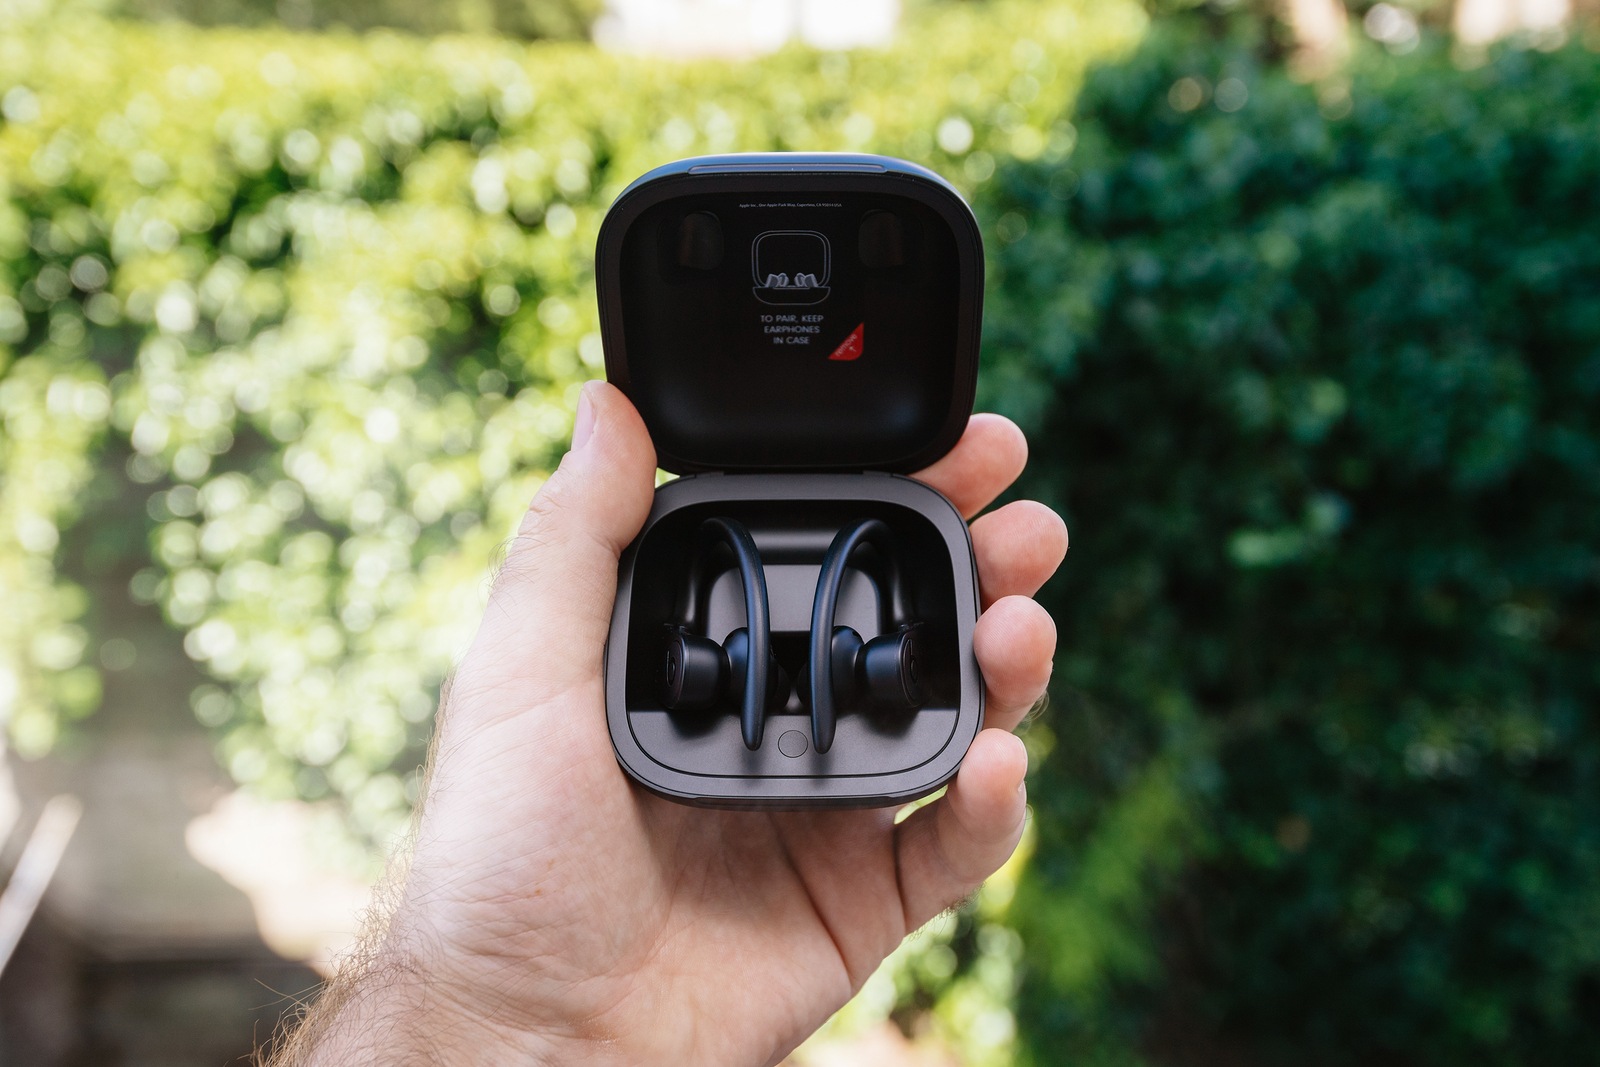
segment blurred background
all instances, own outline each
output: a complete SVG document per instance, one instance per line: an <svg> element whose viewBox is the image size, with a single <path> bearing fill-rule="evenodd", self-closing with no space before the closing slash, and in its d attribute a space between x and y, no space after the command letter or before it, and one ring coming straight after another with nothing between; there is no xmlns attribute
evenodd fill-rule
<svg viewBox="0 0 1600 1067"><path fill-rule="evenodd" d="M974 900L915 936L794 1062L798 1065L1578 1064L1600 1057L1600 12L1594 0L288 0L0 0L0 884L0 1064L216 1066L247 1055L329 970L407 818L440 681L480 613L489 563L568 439L577 384L603 372L591 265L598 220L623 185L652 166L693 153L786 149L875 151L911 158L949 176L975 204L989 257L981 406L1011 414L1031 433L1034 458L1019 490L1059 508L1075 534L1069 563L1043 595L1061 626L1051 706L1029 729L1034 817L1022 851Z"/></svg>

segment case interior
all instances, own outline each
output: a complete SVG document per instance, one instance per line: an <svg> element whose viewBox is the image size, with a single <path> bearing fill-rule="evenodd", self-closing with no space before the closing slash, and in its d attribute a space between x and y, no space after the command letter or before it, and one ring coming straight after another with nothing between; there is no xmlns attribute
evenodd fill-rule
<svg viewBox="0 0 1600 1067"><path fill-rule="evenodd" d="M950 738L961 699L955 599L947 547L937 528L924 515L903 505L876 501L825 501L797 517L791 500L766 499L691 505L669 513L652 526L637 548L628 639L626 704L632 728L644 748L661 753L661 763L689 773L723 774L729 752L742 749L736 700L728 696L710 713L680 714L662 710L659 696L664 684L660 651L662 621L679 615L695 532L703 520L717 514L744 521L760 549L768 588L773 649L789 678L800 678L808 651L812 601L823 554L837 529L860 518L881 518L894 531L908 593L925 633L922 682L928 699L917 712L885 712L858 706L841 708L838 737L830 753L820 754L810 747L810 714L794 691L784 711L768 714L764 744L741 766L741 773L792 776L877 773L910 769L936 756ZM837 624L853 627L866 640L887 631L882 618L886 592L867 569L850 567L842 591ZM705 633L719 642L746 623L743 593L737 570L730 566L710 576ZM791 729L801 733L781 750L772 741ZM891 761L876 740L899 739Z"/></svg>

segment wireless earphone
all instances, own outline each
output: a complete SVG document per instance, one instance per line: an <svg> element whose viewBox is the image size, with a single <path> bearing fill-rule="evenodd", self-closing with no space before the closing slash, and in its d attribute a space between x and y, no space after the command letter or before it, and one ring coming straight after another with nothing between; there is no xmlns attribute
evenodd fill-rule
<svg viewBox="0 0 1600 1067"><path fill-rule="evenodd" d="M761 744L766 709L786 701L790 682L771 649L767 590L763 568L754 540L743 523L724 517L710 517L700 525L691 559L686 590L680 605L680 623L669 625L665 652L663 705L670 711L702 711L712 709L726 694L740 701L742 738L747 749L756 750ZM705 579L713 551L720 546L730 550L740 572L745 602L746 625L729 633L725 646L705 635L705 601L710 591Z"/></svg>
<svg viewBox="0 0 1600 1067"><path fill-rule="evenodd" d="M919 625L909 621L910 610L890 531L884 521L868 518L845 527L833 538L822 561L814 600L808 662L800 679L800 695L810 708L814 748L823 754L832 747L839 711L861 703L877 709L915 710L925 701L917 667ZM779 709L786 701L790 681L772 650L766 584L760 555L747 527L733 519L716 517L705 520L698 529L678 623L669 624L664 663L664 706L671 711L710 711L726 696L739 700L743 742L751 751L760 748L766 711ZM881 579L883 634L866 641L851 627L835 625L840 591L852 557L861 549L870 549ZM704 634L709 569L716 549L730 550L739 569L745 600L747 626L733 630L722 645ZM766 649L766 655L752 655L752 649Z"/></svg>
<svg viewBox="0 0 1600 1067"><path fill-rule="evenodd" d="M924 702L917 661L919 625L909 621L909 606L889 527L879 519L866 519L845 527L835 536L824 557L814 598L808 661L800 692L810 705L814 749L825 754L833 744L839 705L849 706L863 696L872 707L914 711ZM858 548L875 548L882 575L882 635L865 642L853 628L835 625L839 594L850 559Z"/></svg>

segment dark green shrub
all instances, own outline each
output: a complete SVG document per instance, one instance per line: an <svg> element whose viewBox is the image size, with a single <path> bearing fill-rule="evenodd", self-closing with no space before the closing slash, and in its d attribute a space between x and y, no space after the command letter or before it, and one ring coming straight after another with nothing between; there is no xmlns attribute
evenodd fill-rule
<svg viewBox="0 0 1600 1067"><path fill-rule="evenodd" d="M1600 60L1576 45L1553 54L1507 50L1475 69L1458 70L1442 52L1360 58L1348 91L1314 91L1230 48L1168 27L1128 62L1092 74L1078 102L1076 151L1064 162L1003 165L984 196L994 242L988 344L990 402L1023 418L1035 442L1027 490L1062 508L1074 530L1073 555L1046 596L1061 625L1053 711L1033 743L1044 758L1033 789L1039 845L1011 913L1027 947L1018 1025L1033 1063L1578 1063L1600 1043L1600 216Z"/></svg>

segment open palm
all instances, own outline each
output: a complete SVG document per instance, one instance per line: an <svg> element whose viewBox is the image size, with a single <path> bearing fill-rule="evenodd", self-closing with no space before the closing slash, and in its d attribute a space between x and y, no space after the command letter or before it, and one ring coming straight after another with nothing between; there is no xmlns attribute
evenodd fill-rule
<svg viewBox="0 0 1600 1067"><path fill-rule="evenodd" d="M620 552L642 526L651 502L655 452L628 400L611 387L592 383L585 391L574 447L535 501L496 581L483 625L454 682L441 718L415 850L398 906L366 981L387 972L390 988L409 988L413 1011L438 1023L429 1054L435 1061L746 1065L777 1062L843 1004L909 932L974 890L1014 849L1025 818L1025 753L1010 731L1044 691L1054 647L1054 623L1029 597L1058 566L1067 545L1062 521L1040 504L1016 502L972 523L984 609L973 638L987 688L987 721L946 795L896 826L893 810L751 813L693 809L665 801L632 785L614 760L605 722L602 663ZM1019 430L1002 418L977 415L952 453L919 475L970 517L1006 488L1021 470L1027 450ZM343 1017L379 1019L368 988L345 992Z"/></svg>

